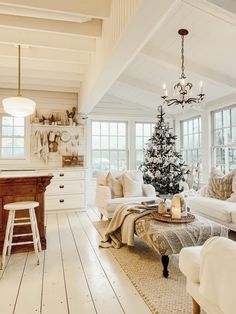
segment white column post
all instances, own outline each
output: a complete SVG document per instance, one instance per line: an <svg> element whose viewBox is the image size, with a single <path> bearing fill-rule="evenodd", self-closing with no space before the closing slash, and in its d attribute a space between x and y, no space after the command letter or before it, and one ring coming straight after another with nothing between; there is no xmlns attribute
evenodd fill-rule
<svg viewBox="0 0 236 314"><path fill-rule="evenodd" d="M211 167L211 144L212 146L211 139L211 131L212 133L211 126L211 116L210 111L203 111L201 115L201 142L202 152L201 150L202 156L202 171L201 169L202 175L202 184L206 184L208 180Z"/></svg>
<svg viewBox="0 0 236 314"><path fill-rule="evenodd" d="M134 120L130 120L129 122L128 131L128 140L129 158L129 169L133 170L136 169L136 165L135 142L135 122Z"/></svg>

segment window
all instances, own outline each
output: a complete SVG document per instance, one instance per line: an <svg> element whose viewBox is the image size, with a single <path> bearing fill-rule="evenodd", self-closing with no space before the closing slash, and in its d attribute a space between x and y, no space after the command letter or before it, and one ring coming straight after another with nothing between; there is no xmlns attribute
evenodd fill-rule
<svg viewBox="0 0 236 314"><path fill-rule="evenodd" d="M3 159L24 159L25 157L25 122L24 118L1 115L0 118L0 158Z"/></svg>
<svg viewBox="0 0 236 314"><path fill-rule="evenodd" d="M127 170L128 160L127 135L127 122L116 122L96 121L92 121L92 160L93 176L95 176L97 171L116 170Z"/></svg>
<svg viewBox="0 0 236 314"><path fill-rule="evenodd" d="M216 166L220 166L222 171L226 173L230 171L231 169L236 168L236 106L232 106L223 110L215 111L212 113L213 137L213 145L212 149L213 157L213 164Z"/></svg>
<svg viewBox="0 0 236 314"><path fill-rule="evenodd" d="M137 122L136 125L136 143L135 141L136 149L136 167L138 168L143 161L144 154L144 150L145 146L152 135L155 124L156 123L143 123Z"/></svg>
<svg viewBox="0 0 236 314"><path fill-rule="evenodd" d="M181 152L183 156L183 161L184 159L185 163L191 165L197 162L201 162L201 155L200 151L201 145L201 118L199 117L195 117L190 119L181 121Z"/></svg>

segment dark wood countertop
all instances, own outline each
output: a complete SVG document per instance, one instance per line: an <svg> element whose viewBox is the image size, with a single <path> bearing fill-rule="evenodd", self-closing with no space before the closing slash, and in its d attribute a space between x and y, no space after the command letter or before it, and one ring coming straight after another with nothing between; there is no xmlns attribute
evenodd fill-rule
<svg viewBox="0 0 236 314"><path fill-rule="evenodd" d="M5 204L18 201L35 201L39 202L39 207L35 209L38 225L42 247L44 249L46 249L46 236L45 223L44 200L44 193L47 187L50 183L52 175L30 175L22 176L22 173L20 176L9 174L11 175L0 175L0 250L2 250L4 240L7 221L8 215L8 211L3 208ZM33 250L33 246L28 245L22 246L21 245L13 247L13 252L16 251L18 252L27 251L28 249ZM30 226L25 226L23 227L14 227L14 233L30 233ZM28 216L28 211L20 211L17 215L17 217L23 217ZM19 241L26 241L31 240L29 235L28 237L24 237L18 238ZM14 241L17 241L16 237Z"/></svg>

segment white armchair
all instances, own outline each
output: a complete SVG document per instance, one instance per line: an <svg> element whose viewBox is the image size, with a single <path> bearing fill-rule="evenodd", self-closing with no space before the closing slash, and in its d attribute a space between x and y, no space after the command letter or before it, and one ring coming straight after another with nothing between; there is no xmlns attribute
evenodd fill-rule
<svg viewBox="0 0 236 314"><path fill-rule="evenodd" d="M112 198L112 194L111 189L107 184L107 178L108 172L97 172L96 197L96 204L101 214L101 220L104 215L108 219L112 218L114 212L117 207L122 204L130 202L138 202L154 200L156 199L156 195L155 190L153 186L149 184L142 184L142 195L133 197L124 197ZM122 175L122 172L112 172L113 176L117 177ZM126 173L132 175L137 174L137 171L126 171Z"/></svg>
<svg viewBox="0 0 236 314"><path fill-rule="evenodd" d="M193 302L193 314L200 314L200 308L204 309L209 314L236 314L235 284L236 280L236 244L234 241L221 237L213 237L206 241L202 247L190 247L182 249L179 256L179 265L180 269L187 278L186 290L192 296Z"/></svg>

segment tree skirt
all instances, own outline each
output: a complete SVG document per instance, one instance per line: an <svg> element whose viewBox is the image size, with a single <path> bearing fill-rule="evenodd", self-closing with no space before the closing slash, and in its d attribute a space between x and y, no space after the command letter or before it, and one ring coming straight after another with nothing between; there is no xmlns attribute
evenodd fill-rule
<svg viewBox="0 0 236 314"><path fill-rule="evenodd" d="M135 237L135 247L130 247L124 246L120 249L109 248L109 250L116 259L120 265L149 307L152 313L167 314L188 314L192 313L191 308L191 297L186 292L186 282L185 278L180 271L178 265L178 256L174 255L170 256L169 271L170 274L168 279L162 278L162 266L159 255L154 250L150 248L141 240ZM103 235L108 224L108 221L93 222L95 227L101 235Z"/></svg>

